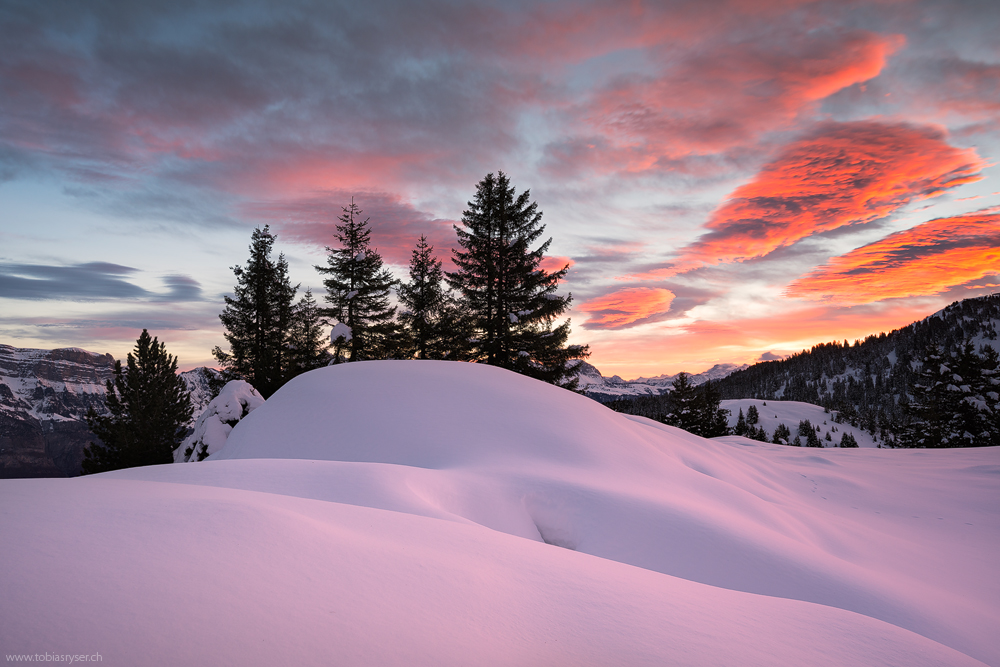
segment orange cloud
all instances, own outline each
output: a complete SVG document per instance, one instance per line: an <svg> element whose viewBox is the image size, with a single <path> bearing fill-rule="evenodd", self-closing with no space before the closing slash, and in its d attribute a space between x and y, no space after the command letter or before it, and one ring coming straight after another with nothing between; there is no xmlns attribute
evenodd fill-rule
<svg viewBox="0 0 1000 667"><path fill-rule="evenodd" d="M827 264L794 282L786 291L789 296L857 303L867 303L888 298L939 294L953 287L1000 272L1000 214L974 214L933 220L897 233L833 259Z"/></svg>
<svg viewBox="0 0 1000 667"><path fill-rule="evenodd" d="M667 289L639 287L623 289L591 300L578 307L582 311L588 313L589 318L584 327L590 329L621 329L652 321L657 316L667 313L675 295Z"/></svg>
<svg viewBox="0 0 1000 667"><path fill-rule="evenodd" d="M706 226L712 231L681 251L679 259L671 266L636 277L641 278L664 277L704 265L740 261L760 257L812 235L850 225L868 223L891 214L911 201L935 196L952 187L979 180L979 171L986 165L972 149L959 149L948 144L942 131L932 127L863 121L847 123L823 123L811 134L791 144L751 182L736 189L726 203L715 212Z"/></svg>
<svg viewBox="0 0 1000 667"><path fill-rule="evenodd" d="M762 134L786 126L819 101L840 90L878 76L890 55L903 46L904 37L857 30L818 31L810 36L765 43L715 43L711 49L697 49L686 57L665 57L662 71L654 76L620 77L598 91L590 101L573 110L580 131L547 147L546 168L555 174L572 175L587 169L600 172L620 171L638 172L656 168L670 169L673 161L691 156L715 154L750 144Z"/></svg>
<svg viewBox="0 0 1000 667"><path fill-rule="evenodd" d="M552 272L561 270L564 267L568 265L571 267L575 264L574 260L568 257L562 256L544 256L539 265L542 270L548 272Z"/></svg>

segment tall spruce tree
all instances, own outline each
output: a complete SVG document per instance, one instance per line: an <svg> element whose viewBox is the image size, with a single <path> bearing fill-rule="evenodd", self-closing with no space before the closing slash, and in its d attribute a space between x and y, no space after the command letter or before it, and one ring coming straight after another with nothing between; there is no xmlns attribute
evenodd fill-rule
<svg viewBox="0 0 1000 667"><path fill-rule="evenodd" d="M575 389L577 380L567 362L589 356L587 346L568 346L569 320L553 327L555 322L569 307L572 297L555 294L558 284L565 276L569 267L550 272L539 267L552 238L531 249L543 234L542 214L526 189L518 197L504 172L490 173L479 183L474 197L463 214L461 227L455 227L461 249L452 250L457 271L445 273L448 283L458 291L462 309L467 314L474 333L470 354L474 360L512 370L547 382Z"/></svg>
<svg viewBox="0 0 1000 667"><path fill-rule="evenodd" d="M291 325L287 335L287 374L288 379L305 372L327 365L330 359L328 352L329 344L323 329L323 322L320 310L312 294L311 289L307 289L294 308Z"/></svg>
<svg viewBox="0 0 1000 667"><path fill-rule="evenodd" d="M413 356L418 359L442 359L463 360L469 347L468 340L472 335L460 313L455 299L445 290L442 262L433 255L433 246L429 245L425 236L421 236L412 253L409 269L409 280L398 287L397 293L402 309L398 318L408 335L408 341Z"/></svg>
<svg viewBox="0 0 1000 667"><path fill-rule="evenodd" d="M133 353L128 354L125 369L120 360L115 362L113 380L107 380L105 404L108 414L97 414L91 407L85 418L88 427L100 439L100 443L91 442L84 452L83 475L124 468L173 462L173 452L183 439L192 416L190 394L183 379L177 373L177 359L166 353L165 346L144 329L137 341Z"/></svg>
<svg viewBox="0 0 1000 667"><path fill-rule="evenodd" d="M377 250L371 247L369 219L361 219L362 210L352 200L350 205L344 208L334 235L341 247L335 248L327 247L327 266L316 266L317 271L327 276L323 282L327 292L325 299L330 305L322 313L349 328L350 336L341 338L341 342L334 351L334 362L394 358L405 356L402 332L395 320L396 307L390 305L390 293L396 281L383 266L383 261Z"/></svg>
<svg viewBox="0 0 1000 667"><path fill-rule="evenodd" d="M245 267L238 266L232 267L237 279L233 297L225 296L226 307L220 318L225 328L224 335L230 347L229 353L217 346L212 352L220 364L227 379L242 379L252 384L265 399L275 392L288 378L287 335L293 319L293 302L298 286L291 285L288 273L288 265L282 253L273 261L271 254L276 237L266 227L253 230L250 248L250 257Z"/></svg>

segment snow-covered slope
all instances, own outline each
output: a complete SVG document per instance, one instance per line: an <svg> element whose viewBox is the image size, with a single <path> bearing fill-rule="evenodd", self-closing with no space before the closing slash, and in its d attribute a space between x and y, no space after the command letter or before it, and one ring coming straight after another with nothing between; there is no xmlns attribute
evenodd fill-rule
<svg viewBox="0 0 1000 667"><path fill-rule="evenodd" d="M837 411L827 412L823 407L808 403L793 401L750 399L723 400L719 406L730 411L728 422L730 429L736 425L740 410L746 415L751 405L757 407L760 420L758 425L766 431L771 440L775 429L783 423L795 438L800 421L809 420L813 427L819 426L821 430L816 433L824 447L834 447L838 446L844 433L849 433L854 437L859 447L868 448L876 448L878 444L871 434L848 423L837 423L832 420ZM829 432L830 440L825 439Z"/></svg>
<svg viewBox="0 0 1000 667"><path fill-rule="evenodd" d="M640 418L617 414L583 397L486 365L418 361L356 363L321 369L296 378L236 425L224 448L204 462L125 470L75 480L0 480L0 591L0 643L7 653L100 651L106 664L245 664L750 665L999 665L1000 590L993 558L1000 533L996 497L1000 455L996 449L933 451L802 449L771 444L713 442Z"/></svg>

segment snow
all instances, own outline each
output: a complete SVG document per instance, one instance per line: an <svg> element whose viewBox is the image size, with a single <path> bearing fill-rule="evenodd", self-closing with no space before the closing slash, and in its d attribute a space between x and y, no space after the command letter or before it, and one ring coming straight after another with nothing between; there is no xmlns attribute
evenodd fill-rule
<svg viewBox="0 0 1000 667"><path fill-rule="evenodd" d="M331 329L331 343L336 344L338 339L341 338L346 342L350 341L352 337L352 332L349 326L343 323L338 323Z"/></svg>
<svg viewBox="0 0 1000 667"><path fill-rule="evenodd" d="M751 405L757 406L759 416L758 426L763 427L771 440L775 429L782 422L790 429L792 440L796 436L799 422L808 419L814 427L819 426L820 430L817 434L825 447L838 447L844 432L854 436L860 448L876 448L878 444L870 433L860 428L854 427L847 423L836 423L832 420L835 413L826 413L823 407L808 403L793 401L750 399L722 400L719 407L729 410L728 426L732 428L736 425L740 409L746 415ZM826 440L827 431L831 436L831 441Z"/></svg>
<svg viewBox="0 0 1000 667"><path fill-rule="evenodd" d="M174 463L197 461L202 451L212 454L220 450L224 445L235 424L244 417L264 403L263 397L247 382L240 380L234 380L227 383L216 398L211 401L199 417L192 432L174 452ZM186 454L190 448L192 453Z"/></svg>
<svg viewBox="0 0 1000 667"><path fill-rule="evenodd" d="M237 424L224 447L200 464L145 467L74 479L0 480L0 617L0 643L6 653L100 651L106 664L579 665L999 665L1000 587L993 560L1000 533L997 504L998 448L942 450L801 449L737 439L710 441L649 420L615 413L588 398L486 365L427 361L379 361L331 366L297 377Z"/></svg>

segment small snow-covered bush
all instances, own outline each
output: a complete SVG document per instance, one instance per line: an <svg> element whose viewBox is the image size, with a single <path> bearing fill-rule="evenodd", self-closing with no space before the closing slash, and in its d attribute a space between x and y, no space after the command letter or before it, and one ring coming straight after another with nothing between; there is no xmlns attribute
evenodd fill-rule
<svg viewBox="0 0 1000 667"><path fill-rule="evenodd" d="M174 452L174 463L200 461L222 448L233 428L238 422L252 411L264 403L263 397L247 382L240 380L234 380L227 383L217 397L211 401L196 423L193 431Z"/></svg>

